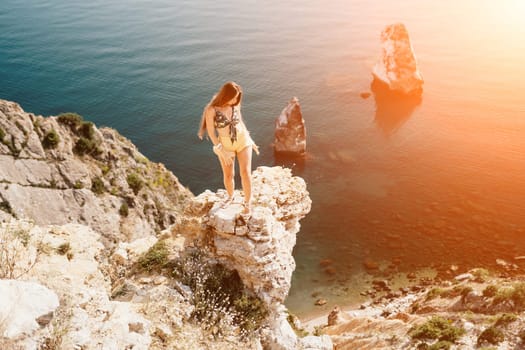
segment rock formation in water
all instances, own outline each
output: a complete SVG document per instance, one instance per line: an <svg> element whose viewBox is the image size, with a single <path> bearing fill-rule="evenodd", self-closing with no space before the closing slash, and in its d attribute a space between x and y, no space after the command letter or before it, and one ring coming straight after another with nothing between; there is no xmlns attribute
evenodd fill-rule
<svg viewBox="0 0 525 350"><path fill-rule="evenodd" d="M297 97L293 97L277 118L275 124L275 133L274 150L276 153L280 153L296 155L303 155L306 151L306 135L305 122L302 116L300 105Z"/></svg>
<svg viewBox="0 0 525 350"><path fill-rule="evenodd" d="M311 203L304 181L282 167L259 167L253 174L253 205L251 217L240 216L241 205L234 203L224 208L225 191L206 191L195 198L163 165L150 162L128 140L109 128L98 128L72 114L45 118L25 112L15 103L0 100L0 179L2 183L0 194L0 348L37 349L41 348L166 349L288 349L332 349L329 337L297 337L287 320L283 303L288 293L295 264L292 255L300 220L309 212ZM216 295L202 294L204 289L217 282L226 281L229 285L217 285ZM260 327L254 337L242 337L239 332L251 331L252 324ZM233 304L227 299L220 300L221 288L237 298ZM245 318L258 323L241 323ZM243 195L236 191L239 203ZM188 260L195 263L191 271ZM190 260L198 255L201 261Z"/></svg>
<svg viewBox="0 0 525 350"><path fill-rule="evenodd" d="M415 56L406 27L401 23L397 23L388 26L382 31L381 36L382 51L381 56L373 69L373 75L375 79L387 85L391 91L407 95L420 95L422 91L423 80L419 70Z"/></svg>

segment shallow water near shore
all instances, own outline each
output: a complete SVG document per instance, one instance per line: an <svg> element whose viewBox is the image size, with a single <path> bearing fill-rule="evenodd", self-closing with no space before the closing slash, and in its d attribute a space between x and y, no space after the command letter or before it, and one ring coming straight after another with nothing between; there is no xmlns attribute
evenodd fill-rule
<svg viewBox="0 0 525 350"><path fill-rule="evenodd" d="M522 23L525 7L522 1L395 1L368 2L362 0L322 2L231 1L223 4L205 0L179 1L118 0L85 2L60 0L4 1L0 5L0 98L19 102L25 110L46 116L73 110L99 125L111 126L133 141L150 160L165 163L194 193L222 187L220 169L208 142L201 142L195 137L202 108L224 82L232 79L244 87L243 115L255 141L261 146L261 156L254 156L254 166L284 164L306 180L313 203L311 212L302 222L294 254L297 264L287 305L291 311L304 318L330 309L335 303L352 305L364 300L359 294L371 278L362 264L393 265L392 275L457 264L460 270L494 264L496 257L509 260L525 253L525 29ZM380 52L379 34L385 25L400 21L407 26L425 83L422 101L417 103L361 98L359 93L370 91L371 70ZM271 149L274 121L292 96L298 96L306 122L309 154L305 161L275 159ZM316 291L329 302L323 307L314 306ZM319 262L330 258L330 272Z"/></svg>

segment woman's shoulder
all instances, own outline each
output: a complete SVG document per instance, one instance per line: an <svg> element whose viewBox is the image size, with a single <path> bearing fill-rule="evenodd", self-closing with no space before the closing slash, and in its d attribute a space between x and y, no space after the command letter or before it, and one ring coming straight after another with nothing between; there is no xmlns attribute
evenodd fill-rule
<svg viewBox="0 0 525 350"><path fill-rule="evenodd" d="M205 108L206 115L207 114L215 114L217 110L215 106L211 105L207 105Z"/></svg>

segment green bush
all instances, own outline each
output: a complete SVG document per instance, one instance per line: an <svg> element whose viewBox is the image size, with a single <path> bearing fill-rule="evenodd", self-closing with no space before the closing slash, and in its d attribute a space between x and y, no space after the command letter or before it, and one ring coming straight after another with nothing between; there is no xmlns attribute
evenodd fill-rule
<svg viewBox="0 0 525 350"><path fill-rule="evenodd" d="M268 314L266 307L263 301L246 290L237 271L227 269L224 265L212 262L202 251L196 250L190 252L183 258L173 263L173 276L192 289L192 302L194 306L192 318L207 329L218 328L220 332L232 325L240 327L243 336L249 336L261 327Z"/></svg>
<svg viewBox="0 0 525 350"><path fill-rule="evenodd" d="M494 285L488 285L482 292L484 297L493 297L497 294L498 290L498 287Z"/></svg>
<svg viewBox="0 0 525 350"><path fill-rule="evenodd" d="M435 343L428 347L429 350L449 350L450 348L453 344L452 342L442 340Z"/></svg>
<svg viewBox="0 0 525 350"><path fill-rule="evenodd" d="M67 126L69 126L72 131L76 133L78 127L79 127L83 120L82 116L79 115L75 113L63 113L59 115L58 114L57 121Z"/></svg>
<svg viewBox="0 0 525 350"><path fill-rule="evenodd" d="M466 297L473 289L469 286L458 285L451 289L445 289L437 287L432 289L428 292L426 296L426 300L430 300L435 298L439 296L443 298L453 298L459 296Z"/></svg>
<svg viewBox="0 0 525 350"><path fill-rule="evenodd" d="M254 296L242 293L232 302L236 313L235 319L236 323L240 325L241 328L247 331L252 332L259 328L266 317L268 313L262 300ZM242 286L242 282L239 277L240 286ZM238 274L236 274L237 278Z"/></svg>
<svg viewBox="0 0 525 350"><path fill-rule="evenodd" d="M103 181L99 177L95 177L92 181L92 185L91 189L94 193L99 195L100 194L104 193L106 189L105 188Z"/></svg>
<svg viewBox="0 0 525 350"><path fill-rule="evenodd" d="M4 141L3 140L5 136L5 132L1 127L0 130L0 141Z"/></svg>
<svg viewBox="0 0 525 350"><path fill-rule="evenodd" d="M525 282L519 282L512 285L512 287L506 288L502 288L498 290L494 298L494 303L497 304L508 300L512 301L516 309L521 310L525 309Z"/></svg>
<svg viewBox="0 0 525 350"><path fill-rule="evenodd" d="M302 338L306 336L310 333L303 328L297 328L295 320L298 318L288 310L287 311L287 320L290 325L294 331L297 336Z"/></svg>
<svg viewBox="0 0 525 350"><path fill-rule="evenodd" d="M442 288L437 287L433 288L428 292L427 291L426 300L431 300L439 296L442 296L445 292L446 291Z"/></svg>
<svg viewBox="0 0 525 350"><path fill-rule="evenodd" d="M119 210L119 214L124 217L127 217L129 214L129 208L127 203L123 203L120 208Z"/></svg>
<svg viewBox="0 0 525 350"><path fill-rule="evenodd" d="M447 296L450 297L455 297L460 296L464 298L465 297L473 290L472 287L463 285L456 285L451 289L447 291Z"/></svg>
<svg viewBox="0 0 525 350"><path fill-rule="evenodd" d="M487 269L483 268L476 268L472 270L471 271L471 272L475 278L475 281L478 282L485 282L488 278L490 276L490 272Z"/></svg>
<svg viewBox="0 0 525 350"><path fill-rule="evenodd" d="M85 121L80 124L80 125L78 129L78 135L82 137L84 137L88 139L93 140L94 136L94 126L93 122Z"/></svg>
<svg viewBox="0 0 525 350"><path fill-rule="evenodd" d="M46 134L42 142L43 147L47 149L53 148L57 147L60 140L59 136L56 131L53 129L47 133Z"/></svg>
<svg viewBox="0 0 525 350"><path fill-rule="evenodd" d="M76 189L82 189L83 187L83 183L79 180L77 180L73 186Z"/></svg>
<svg viewBox="0 0 525 350"><path fill-rule="evenodd" d="M151 271L162 268L168 261L168 250L165 241L159 240L144 254L139 258L138 263L141 268L146 270Z"/></svg>
<svg viewBox="0 0 525 350"><path fill-rule="evenodd" d="M136 196L142 187L143 187L144 183L143 181L138 174L134 173L132 173L128 175L126 179L128 184L133 191Z"/></svg>
<svg viewBox="0 0 525 350"><path fill-rule="evenodd" d="M503 341L504 341L504 336L503 332L499 329L493 326L490 326L482 332L479 336L477 341L479 345L484 343L485 342L495 345Z"/></svg>
<svg viewBox="0 0 525 350"><path fill-rule="evenodd" d="M494 326L506 326L511 323L517 320L517 316L514 314L508 313L504 313L498 318L494 324Z"/></svg>
<svg viewBox="0 0 525 350"><path fill-rule="evenodd" d="M409 331L409 335L414 339L435 339L452 342L456 342L465 332L464 328L456 327L452 324L452 320L449 320L439 316L434 316L429 320L421 325L412 327Z"/></svg>
<svg viewBox="0 0 525 350"><path fill-rule="evenodd" d="M84 137L80 137L75 144L73 151L77 154L80 155L88 154L89 155L96 155L100 153L100 149L98 148L98 144L94 140L88 139Z"/></svg>

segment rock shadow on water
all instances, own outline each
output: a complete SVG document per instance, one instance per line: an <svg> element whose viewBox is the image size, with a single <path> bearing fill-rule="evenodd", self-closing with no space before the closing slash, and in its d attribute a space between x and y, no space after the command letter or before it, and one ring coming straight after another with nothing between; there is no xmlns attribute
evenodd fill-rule
<svg viewBox="0 0 525 350"><path fill-rule="evenodd" d="M297 176L301 176L305 169L305 163L307 158L309 157L307 153L302 155L298 155L293 153L282 152L274 153L274 166L281 166L292 169L293 174Z"/></svg>
<svg viewBox="0 0 525 350"><path fill-rule="evenodd" d="M413 94L409 95L394 91L393 91L384 83L375 78L371 84L371 89L374 95L376 104L375 122L378 128L387 136L392 134L398 130L410 117L417 106L421 105L422 99L421 94Z"/></svg>

